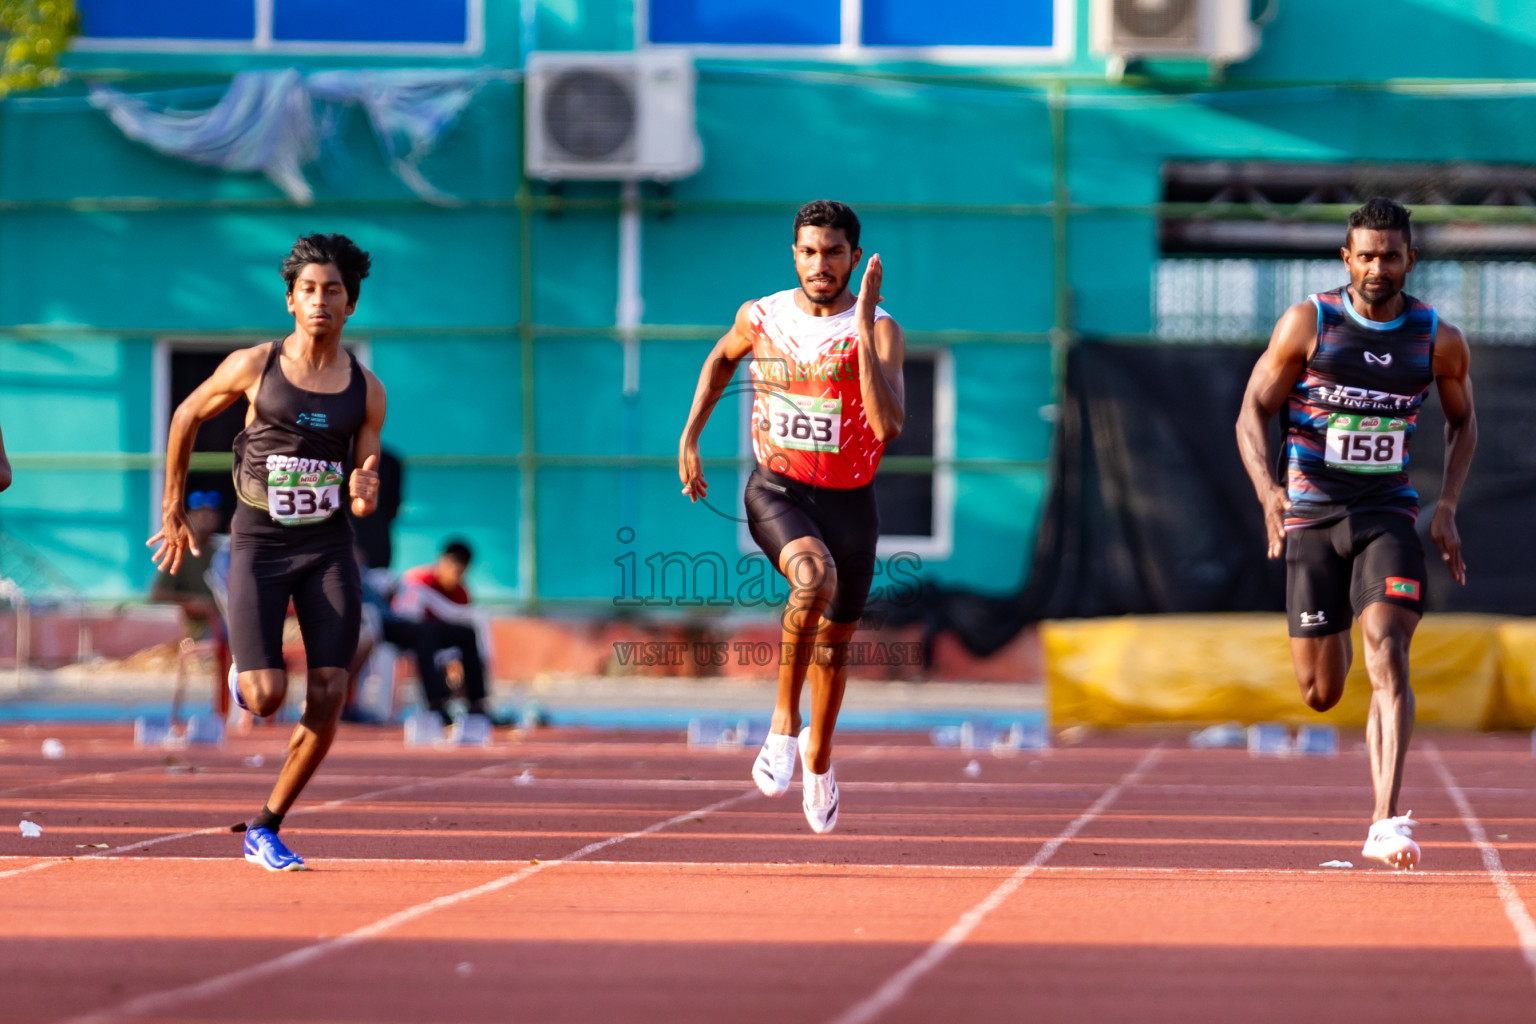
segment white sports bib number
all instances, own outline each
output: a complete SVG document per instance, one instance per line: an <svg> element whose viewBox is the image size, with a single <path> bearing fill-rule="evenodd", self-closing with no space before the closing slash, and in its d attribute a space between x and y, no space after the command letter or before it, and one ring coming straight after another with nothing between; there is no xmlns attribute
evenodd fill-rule
<svg viewBox="0 0 1536 1024"><path fill-rule="evenodd" d="M306 472L273 470L268 474L268 510L272 519L285 526L306 525L323 521L340 509L340 496L341 474L334 471Z"/></svg>
<svg viewBox="0 0 1536 1024"><path fill-rule="evenodd" d="M1355 415L1339 414L1331 417L1326 436L1326 465L1332 468L1361 473L1396 473L1402 471L1406 445L1406 422L1402 419L1371 415Z"/></svg>
<svg viewBox="0 0 1536 1024"><path fill-rule="evenodd" d="M841 400L790 395L773 397L770 404L770 436L779 447L806 451L837 452L840 448Z"/></svg>

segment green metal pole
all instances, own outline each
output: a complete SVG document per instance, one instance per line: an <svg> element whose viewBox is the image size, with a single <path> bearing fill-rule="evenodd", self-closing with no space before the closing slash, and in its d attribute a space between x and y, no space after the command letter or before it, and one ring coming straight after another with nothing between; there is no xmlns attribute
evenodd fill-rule
<svg viewBox="0 0 1536 1024"><path fill-rule="evenodd" d="M519 186L518 197L520 303L518 333L520 347L521 425L519 510L519 582L525 604L530 610L538 603L537 458L535 415L535 371L534 348L536 337L534 316L532 198L529 182L524 177Z"/></svg>
<svg viewBox="0 0 1536 1024"><path fill-rule="evenodd" d="M1054 283L1054 312L1051 333L1053 372L1056 384L1056 400L1061 400L1065 373L1066 353L1072 339L1072 321L1068 234L1070 211L1070 191L1068 186L1066 120L1067 82L1057 79L1049 84L1047 99L1050 123L1052 156L1052 201L1051 205Z"/></svg>

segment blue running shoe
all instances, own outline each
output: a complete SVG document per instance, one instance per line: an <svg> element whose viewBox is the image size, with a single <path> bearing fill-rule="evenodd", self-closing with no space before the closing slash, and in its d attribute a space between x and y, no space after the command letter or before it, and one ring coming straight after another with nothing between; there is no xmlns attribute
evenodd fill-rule
<svg viewBox="0 0 1536 1024"><path fill-rule="evenodd" d="M243 710L249 711L250 709L242 697L238 681L238 671L232 663L228 676L228 686L232 699L237 706Z"/></svg>
<svg viewBox="0 0 1536 1024"><path fill-rule="evenodd" d="M302 858L287 848L276 833L266 827L251 827L245 832L244 853L246 861L257 864L270 871L296 871L307 870Z"/></svg>

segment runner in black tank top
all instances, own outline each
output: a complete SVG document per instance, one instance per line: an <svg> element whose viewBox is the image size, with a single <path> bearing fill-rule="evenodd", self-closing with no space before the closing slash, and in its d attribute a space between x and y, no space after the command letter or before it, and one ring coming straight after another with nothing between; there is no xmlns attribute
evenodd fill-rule
<svg viewBox="0 0 1536 1024"><path fill-rule="evenodd" d="M1414 528L1419 502L1405 470L1417 413L1433 381L1448 424L1445 480L1429 532L1453 579L1466 582L1455 515L1476 440L1467 343L1461 332L1402 291L1415 259L1407 210L1390 200L1375 198L1351 215L1342 254L1352 280L1348 287L1310 297L1284 314L1250 380L1237 427L1239 448L1264 510L1270 558L1287 558L1287 601L1293 662L1307 705L1324 712L1339 702L1352 657L1350 622L1359 618L1372 690L1367 735L1376 805L1363 856L1398 867L1416 867L1420 857L1409 815L1397 813L1402 770L1414 719L1414 700L1408 674L1408 647L1422 611L1426 578L1423 547ZM1269 420L1286 410L1286 482L1274 481L1268 431Z"/></svg>
<svg viewBox="0 0 1536 1024"><path fill-rule="evenodd" d="M290 599L295 607L304 642L308 674L304 713L289 745L288 756L267 804L245 830L245 858L270 870L302 870L304 862L277 838L281 822L333 741L346 693L348 666L356 649L361 611L361 590L350 525L341 504L349 500L354 516L373 512L378 493L377 462L386 401L382 384L341 346L342 331L369 270L369 256L342 235L310 235L299 239L281 267L296 328L286 339L235 352L175 410L168 439L162 530L149 540L160 567L172 573L194 543L183 509L187 463L198 426L244 396L250 400L245 428L235 441L233 469L238 500L233 522L227 612L232 654L231 693L240 706L259 716L271 715L284 704L288 685L282 649L283 622Z"/></svg>

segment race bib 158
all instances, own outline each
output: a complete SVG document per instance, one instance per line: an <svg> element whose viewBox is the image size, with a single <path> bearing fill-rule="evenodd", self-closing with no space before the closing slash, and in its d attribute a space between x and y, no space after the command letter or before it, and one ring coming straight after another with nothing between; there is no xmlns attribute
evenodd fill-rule
<svg viewBox="0 0 1536 1024"><path fill-rule="evenodd" d="M1407 425L1404 419L1375 415L1339 414L1331 417L1326 435L1326 465L1332 468L1361 473L1396 473L1403 469L1406 447Z"/></svg>

